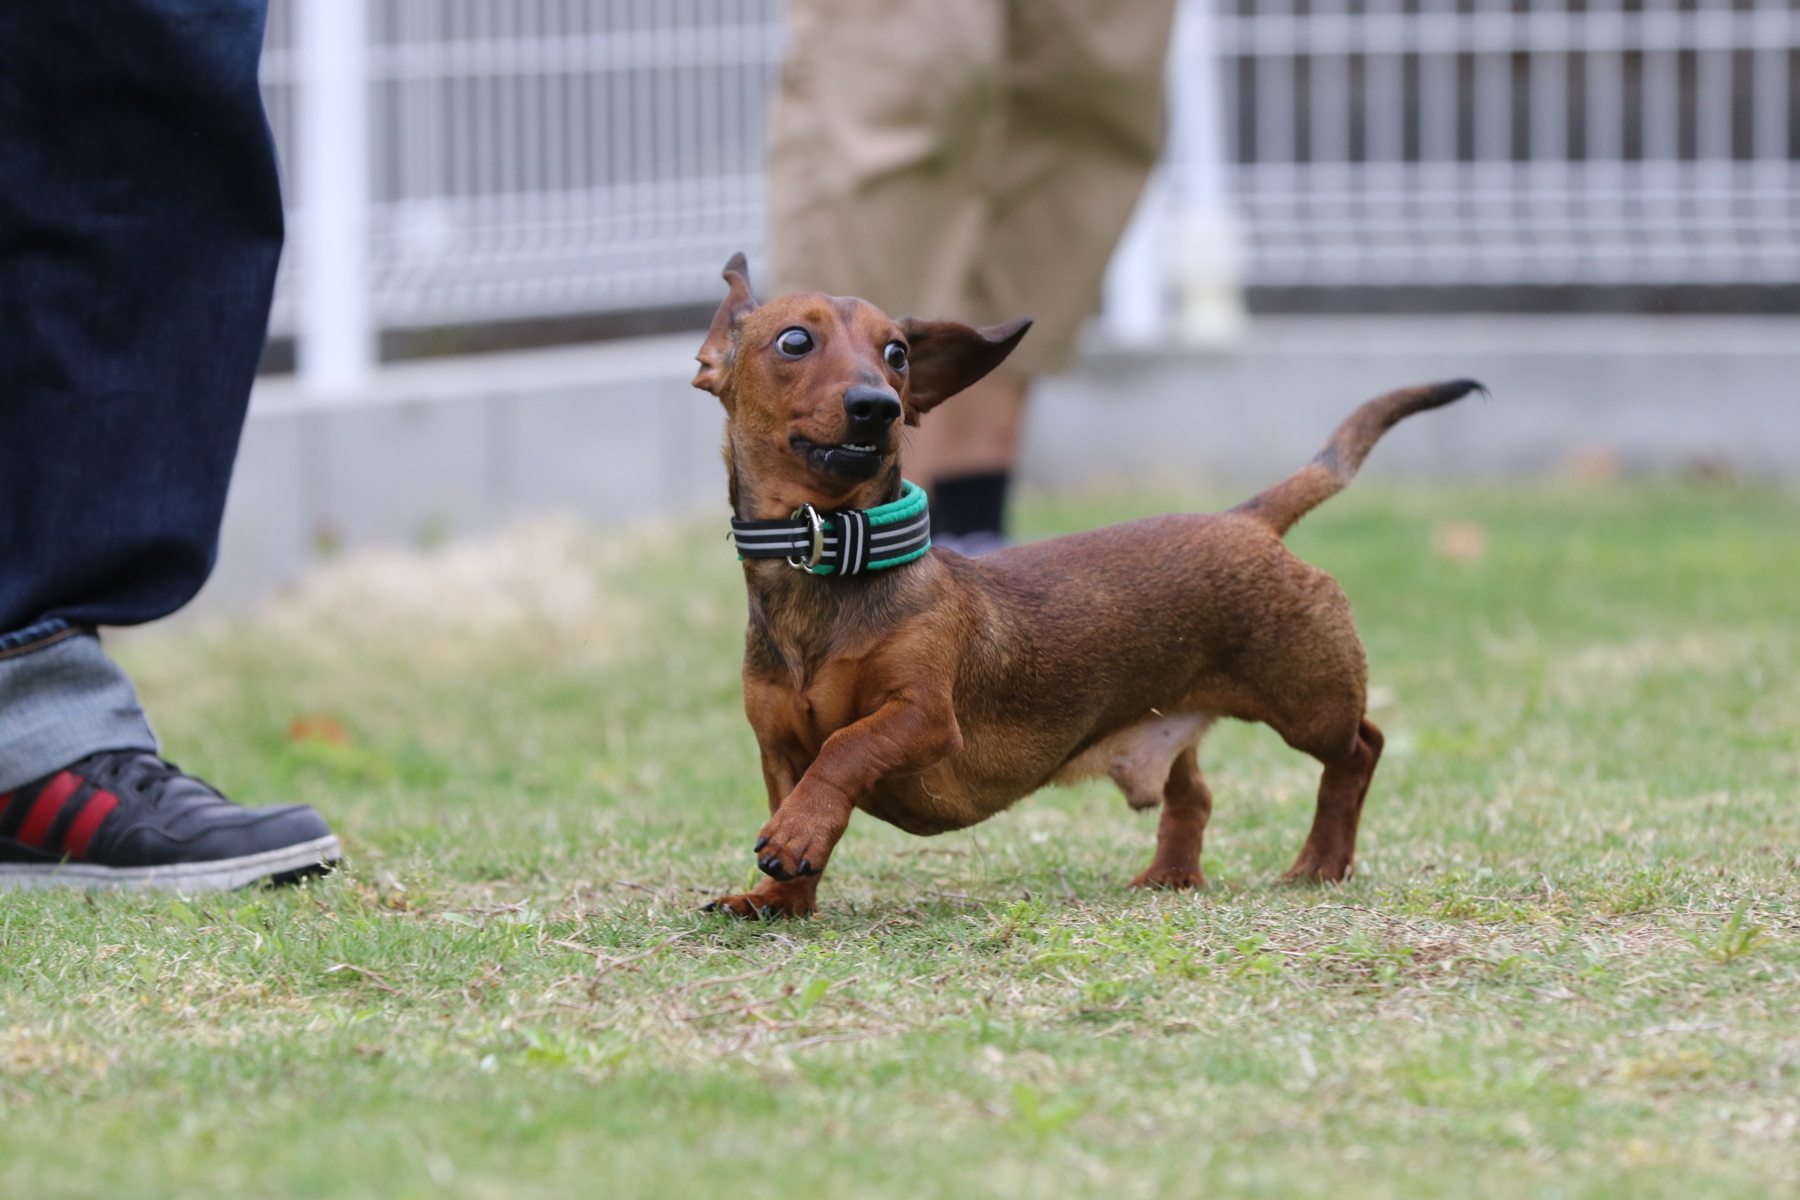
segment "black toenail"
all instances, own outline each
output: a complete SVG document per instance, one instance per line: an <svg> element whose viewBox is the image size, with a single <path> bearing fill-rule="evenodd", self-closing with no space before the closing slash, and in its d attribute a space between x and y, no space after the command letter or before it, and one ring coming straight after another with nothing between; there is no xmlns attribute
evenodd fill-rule
<svg viewBox="0 0 1800 1200"><path fill-rule="evenodd" d="M812 867L809 859L802 859L799 865L798 873L802 875L812 874Z"/></svg>
<svg viewBox="0 0 1800 1200"><path fill-rule="evenodd" d="M768 843L770 839L767 836L759 837L752 850L759 853Z"/></svg>

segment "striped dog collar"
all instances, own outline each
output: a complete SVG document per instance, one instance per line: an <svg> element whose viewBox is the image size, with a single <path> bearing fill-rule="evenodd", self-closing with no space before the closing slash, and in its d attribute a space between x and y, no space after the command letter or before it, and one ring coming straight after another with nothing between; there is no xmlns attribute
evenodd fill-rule
<svg viewBox="0 0 1800 1200"><path fill-rule="evenodd" d="M894 567L920 558L930 547L930 517L925 493L918 485L903 480L899 499L868 510L832 510L821 513L806 503L788 520L764 521L732 520L732 533L741 559L784 558L791 566L818 575L854 575Z"/></svg>

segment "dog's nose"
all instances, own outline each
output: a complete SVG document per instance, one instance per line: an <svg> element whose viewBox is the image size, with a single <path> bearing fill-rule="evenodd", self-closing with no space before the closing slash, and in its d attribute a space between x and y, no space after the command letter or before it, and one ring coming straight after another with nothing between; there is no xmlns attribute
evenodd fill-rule
<svg viewBox="0 0 1800 1200"><path fill-rule="evenodd" d="M902 408L898 395L889 388L866 385L849 387L844 396L844 406L852 427L855 431L884 434L901 415Z"/></svg>

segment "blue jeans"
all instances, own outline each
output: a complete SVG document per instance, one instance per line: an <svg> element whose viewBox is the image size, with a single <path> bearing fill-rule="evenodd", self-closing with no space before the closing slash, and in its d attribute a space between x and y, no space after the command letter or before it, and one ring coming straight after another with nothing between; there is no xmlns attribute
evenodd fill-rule
<svg viewBox="0 0 1800 1200"><path fill-rule="evenodd" d="M120 701L129 684L83 630L156 620L191 600L211 571L231 468L264 335L283 229L277 168L256 80L267 0L5 0L0 5L0 791L54 770L85 752L156 745L135 704ZM73 736L22 738L18 730L51 726Z"/></svg>

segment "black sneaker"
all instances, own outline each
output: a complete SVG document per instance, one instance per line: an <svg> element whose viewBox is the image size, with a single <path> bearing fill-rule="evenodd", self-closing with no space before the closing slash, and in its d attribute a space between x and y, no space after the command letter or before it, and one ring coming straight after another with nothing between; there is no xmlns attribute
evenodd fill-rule
<svg viewBox="0 0 1800 1200"><path fill-rule="evenodd" d="M141 749L99 752L41 780L0 796L0 890L50 886L158 888L191 892L234 889L264 879L283 883L330 870L341 855L338 841L315 810L302 804L247 808L229 802L212 787Z"/></svg>

